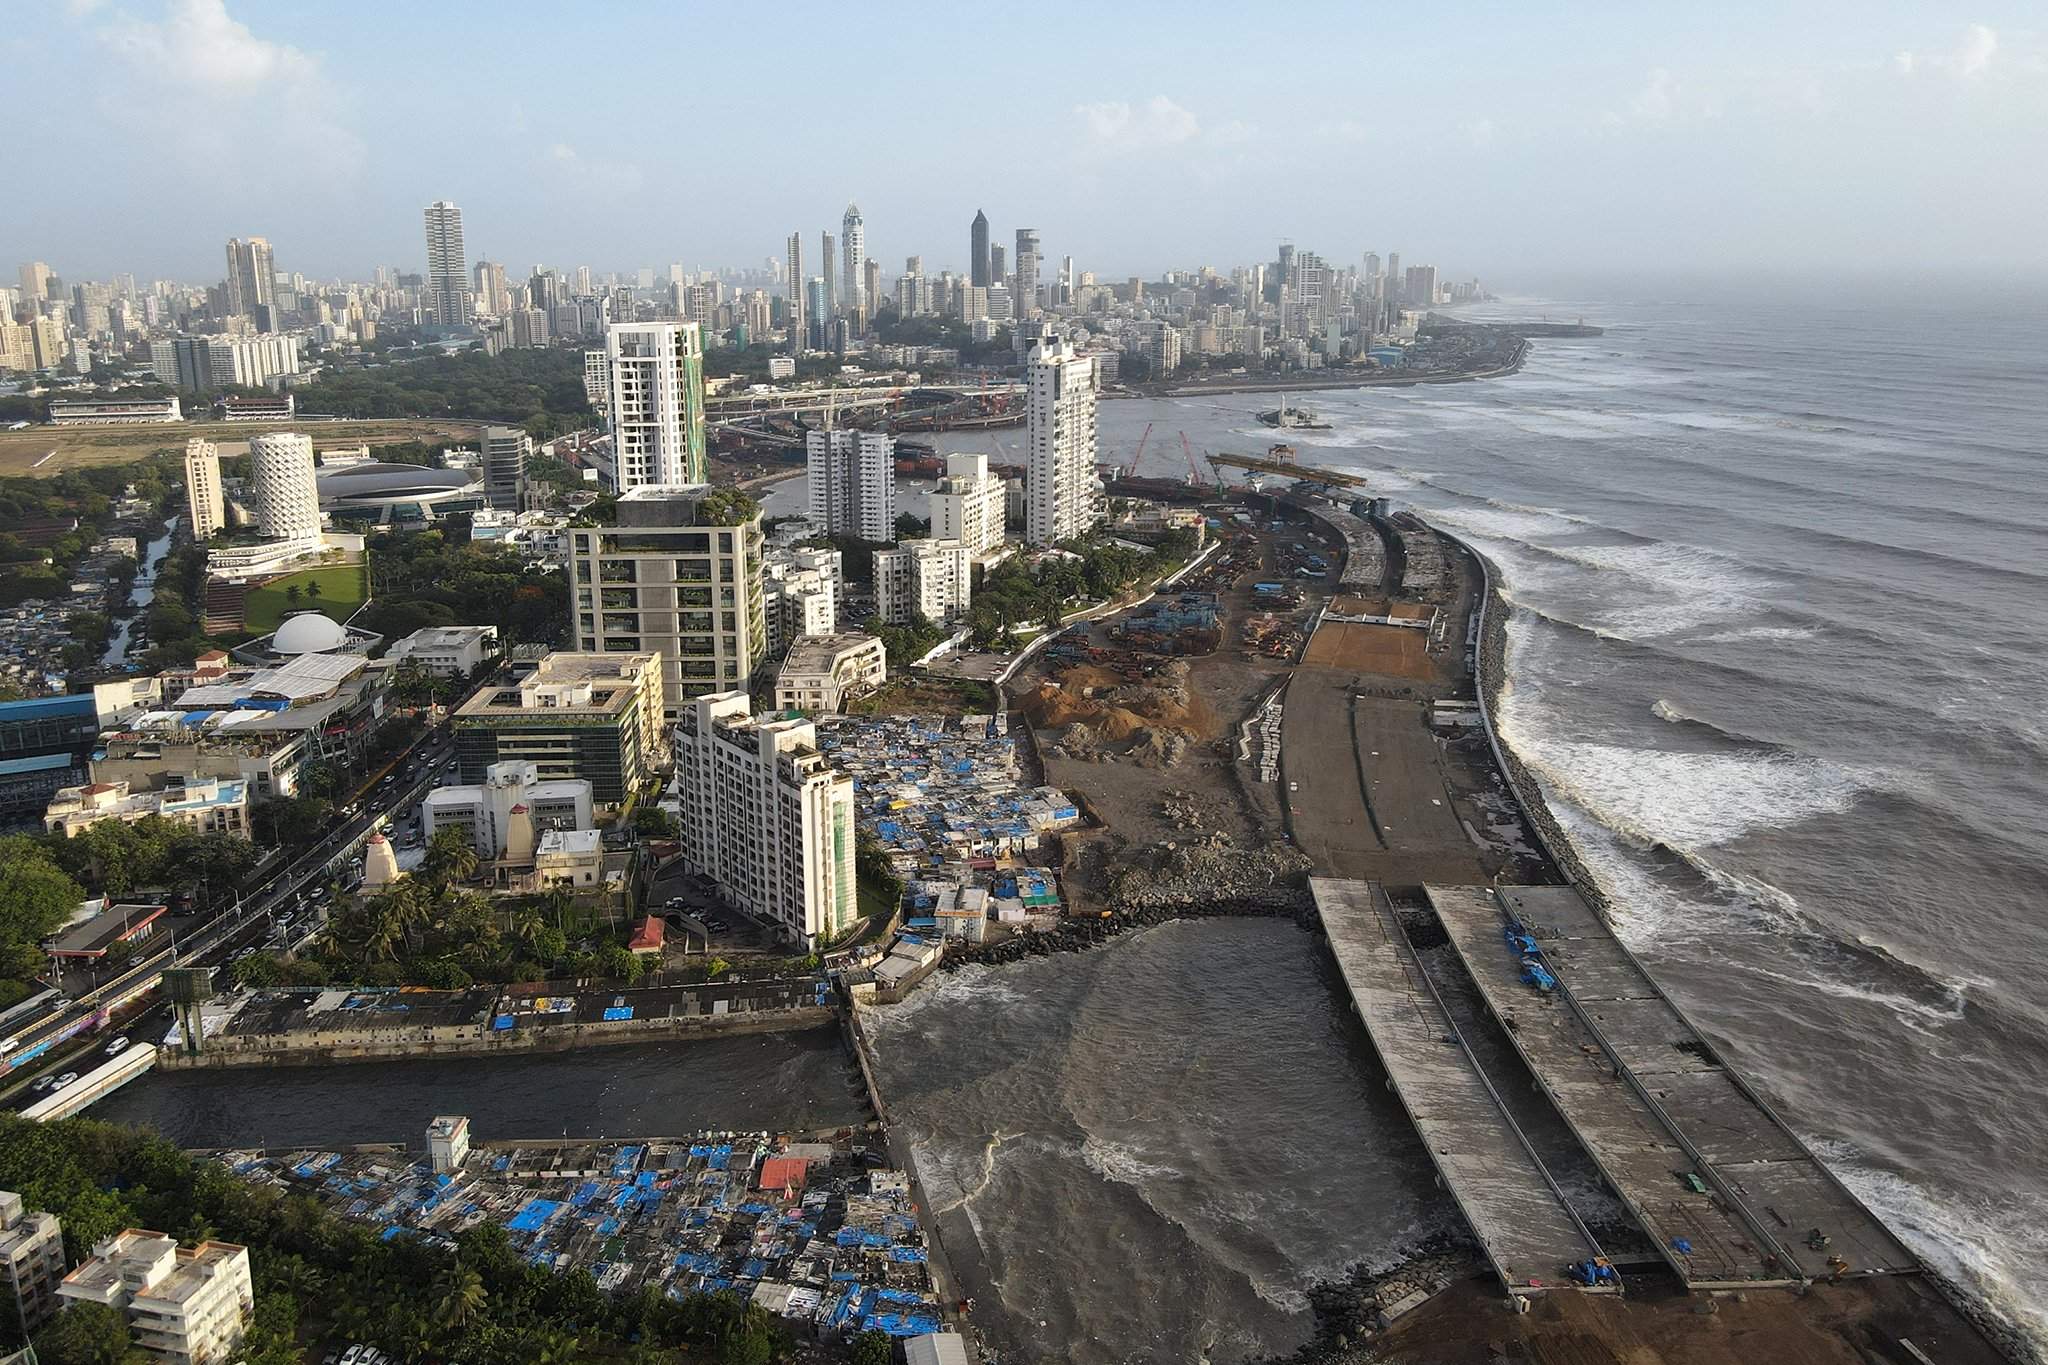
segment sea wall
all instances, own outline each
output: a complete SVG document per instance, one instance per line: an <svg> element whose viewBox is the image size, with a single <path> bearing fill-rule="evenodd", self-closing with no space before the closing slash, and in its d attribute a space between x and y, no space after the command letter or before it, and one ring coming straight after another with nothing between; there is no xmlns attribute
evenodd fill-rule
<svg viewBox="0 0 2048 1365"><path fill-rule="evenodd" d="M1508 686L1506 664L1507 626L1512 607L1500 585L1498 570L1484 555L1438 528L1445 537L1461 545L1481 567L1483 582L1479 606L1481 617L1474 666L1478 699L1489 743L1514 799L1543 850L1568 881L1593 906L1605 915L1608 900L1548 805L1539 781L1499 734L1499 710Z"/></svg>
<svg viewBox="0 0 2048 1365"><path fill-rule="evenodd" d="M195 1058L164 1048L156 1065L167 1070L225 1067L300 1066L364 1061L459 1056L491 1056L565 1051L588 1047L673 1041L746 1033L799 1031L832 1023L837 1012L828 1006L740 1012L711 1016L657 1018L583 1023L567 1022L495 1032L479 1026L460 1025L394 1030L323 1030L277 1034L237 1034L207 1038L204 1051Z"/></svg>

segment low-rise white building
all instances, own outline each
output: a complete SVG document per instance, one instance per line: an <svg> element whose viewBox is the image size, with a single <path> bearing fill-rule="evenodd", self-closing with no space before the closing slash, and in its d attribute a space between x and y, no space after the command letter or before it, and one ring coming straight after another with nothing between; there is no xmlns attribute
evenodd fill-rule
<svg viewBox="0 0 2048 1365"><path fill-rule="evenodd" d="M551 829L542 833L534 853L533 886L539 890L589 891L598 888L604 881L602 835L598 830Z"/></svg>
<svg viewBox="0 0 2048 1365"><path fill-rule="evenodd" d="M178 784L159 790L132 791L127 781L98 782L59 789L45 811L45 830L68 838L106 819L133 823L155 814L200 834L226 834L249 837L248 784L243 780L189 775Z"/></svg>
<svg viewBox="0 0 2048 1365"><path fill-rule="evenodd" d="M395 663L411 662L433 676L466 678L485 661L498 653L499 633L497 627L485 625L457 625L422 628L394 642L387 656Z"/></svg>
<svg viewBox="0 0 2048 1365"><path fill-rule="evenodd" d="M891 550L874 552L873 561L878 614L885 624L906 625L919 615L935 623L949 623L965 612L971 601L973 555L959 540L907 540Z"/></svg>
<svg viewBox="0 0 2048 1365"><path fill-rule="evenodd" d="M852 778L833 769L816 747L816 732L810 721L754 719L746 692L732 691L694 699L684 711L675 731L676 790L681 806L682 856L686 868L712 878L726 897L791 940L813 947L842 933L859 919L855 873L854 791Z"/></svg>
<svg viewBox="0 0 2048 1365"><path fill-rule="evenodd" d="M480 858L490 861L504 858L510 848L514 810L523 810L537 836L556 830L593 830L593 784L582 779L541 780L534 762L514 760L491 764L483 784L437 787L420 803L424 835L430 839L441 829L458 828L466 831Z"/></svg>
<svg viewBox="0 0 2048 1365"><path fill-rule="evenodd" d="M837 634L806 634L795 639L777 674L776 705L781 710L839 712L850 694L878 687L886 680L886 652L880 639L863 633L852 632Z"/></svg>
<svg viewBox="0 0 2048 1365"><path fill-rule="evenodd" d="M20 1194L0 1190L0 1269L15 1300L15 1321L32 1333L58 1309L57 1288L66 1271L60 1219L47 1212L26 1210Z"/></svg>
<svg viewBox="0 0 2048 1365"><path fill-rule="evenodd" d="M428 1131L428 1142L432 1170L437 1174L451 1174L460 1168L470 1149L467 1116L437 1116L431 1121Z"/></svg>
<svg viewBox="0 0 2048 1365"><path fill-rule="evenodd" d="M215 1365L232 1360L254 1308L253 1286L247 1247L209 1240L188 1251L164 1233L130 1228L95 1245L93 1255L65 1278L57 1292L64 1301L97 1303L117 1309L127 1317L134 1342L156 1358L178 1365Z"/></svg>

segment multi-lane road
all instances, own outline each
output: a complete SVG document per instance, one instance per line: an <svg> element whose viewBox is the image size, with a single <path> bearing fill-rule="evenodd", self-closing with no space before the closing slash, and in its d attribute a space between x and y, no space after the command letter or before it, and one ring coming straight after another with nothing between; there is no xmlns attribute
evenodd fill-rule
<svg viewBox="0 0 2048 1365"><path fill-rule="evenodd" d="M166 1009L148 1007L166 967L224 967L246 952L294 947L312 937L323 922L332 884L353 881L361 848L371 833L388 829L401 842L413 836L419 802L431 788L451 779L454 750L445 726L426 730L345 805L315 844L274 857L252 874L231 906L215 913L173 917L129 967L104 981L94 981L37 1017L11 1025L0 1061L0 1109L20 1109L60 1090L54 1082L87 1070L132 1045L159 1042L170 1022Z"/></svg>

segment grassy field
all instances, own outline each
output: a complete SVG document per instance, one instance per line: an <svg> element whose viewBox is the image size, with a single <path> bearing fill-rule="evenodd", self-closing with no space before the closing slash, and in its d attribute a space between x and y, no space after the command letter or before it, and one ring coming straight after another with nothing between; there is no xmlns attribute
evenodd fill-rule
<svg viewBox="0 0 2048 1365"><path fill-rule="evenodd" d="M371 419L359 421L325 421L268 425L257 423L190 422L123 426L36 426L20 431L0 431L0 475L53 475L72 469L134 462L160 451L181 453L188 438L202 437L216 441L223 456L244 454L249 436L281 427L310 434L319 448L367 441L372 444L440 438L463 440L476 438L483 424L439 419Z"/></svg>
<svg viewBox="0 0 2048 1365"><path fill-rule="evenodd" d="M367 565L344 565L300 571L250 592L245 601L245 628L260 634L274 630L287 612L314 609L341 623L351 616L368 595ZM302 595L309 584L316 581L320 584L320 596L316 598ZM298 586L303 592L296 604L288 600L288 588Z"/></svg>

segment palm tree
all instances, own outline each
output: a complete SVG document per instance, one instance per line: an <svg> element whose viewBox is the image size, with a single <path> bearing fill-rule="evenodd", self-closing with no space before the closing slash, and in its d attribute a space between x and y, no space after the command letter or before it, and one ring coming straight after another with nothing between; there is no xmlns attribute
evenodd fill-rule
<svg viewBox="0 0 2048 1365"><path fill-rule="evenodd" d="M291 584L285 591L285 597L288 604L294 606L300 602L302 595L302 588L296 584Z"/></svg>
<svg viewBox="0 0 2048 1365"><path fill-rule="evenodd" d="M483 1308L489 1297L480 1274L475 1269L457 1264L450 1265L436 1281L433 1304L433 1317L436 1324L444 1329L458 1329L473 1315Z"/></svg>
<svg viewBox="0 0 2048 1365"><path fill-rule="evenodd" d="M405 941L405 921L394 907L386 904L379 907L366 924L362 949L366 958L387 961L395 959L398 947Z"/></svg>
<svg viewBox="0 0 2048 1365"><path fill-rule="evenodd" d="M565 929L564 917L573 907L573 897L566 891L559 887L547 893L544 898L543 903L557 929Z"/></svg>
<svg viewBox="0 0 2048 1365"><path fill-rule="evenodd" d="M325 1276L319 1269L300 1256L292 1255L277 1263L273 1277L275 1286L302 1302L318 1299L325 1285Z"/></svg>
<svg viewBox="0 0 2048 1365"><path fill-rule="evenodd" d="M323 596L322 586L318 579L312 579L306 585L305 592L308 599L317 600Z"/></svg>
<svg viewBox="0 0 2048 1365"><path fill-rule="evenodd" d="M465 832L457 827L436 832L429 844L423 867L429 878L444 883L467 880L475 876L480 861L474 846Z"/></svg>
<svg viewBox="0 0 2048 1365"><path fill-rule="evenodd" d="M579 1359L579 1338L572 1334L554 1329L545 1329L532 1339L533 1352L530 1358L534 1365L566 1365Z"/></svg>
<svg viewBox="0 0 2048 1365"><path fill-rule="evenodd" d="M535 943L545 924L539 913L530 907L522 907L513 917L511 931L515 941L525 952L532 953Z"/></svg>

